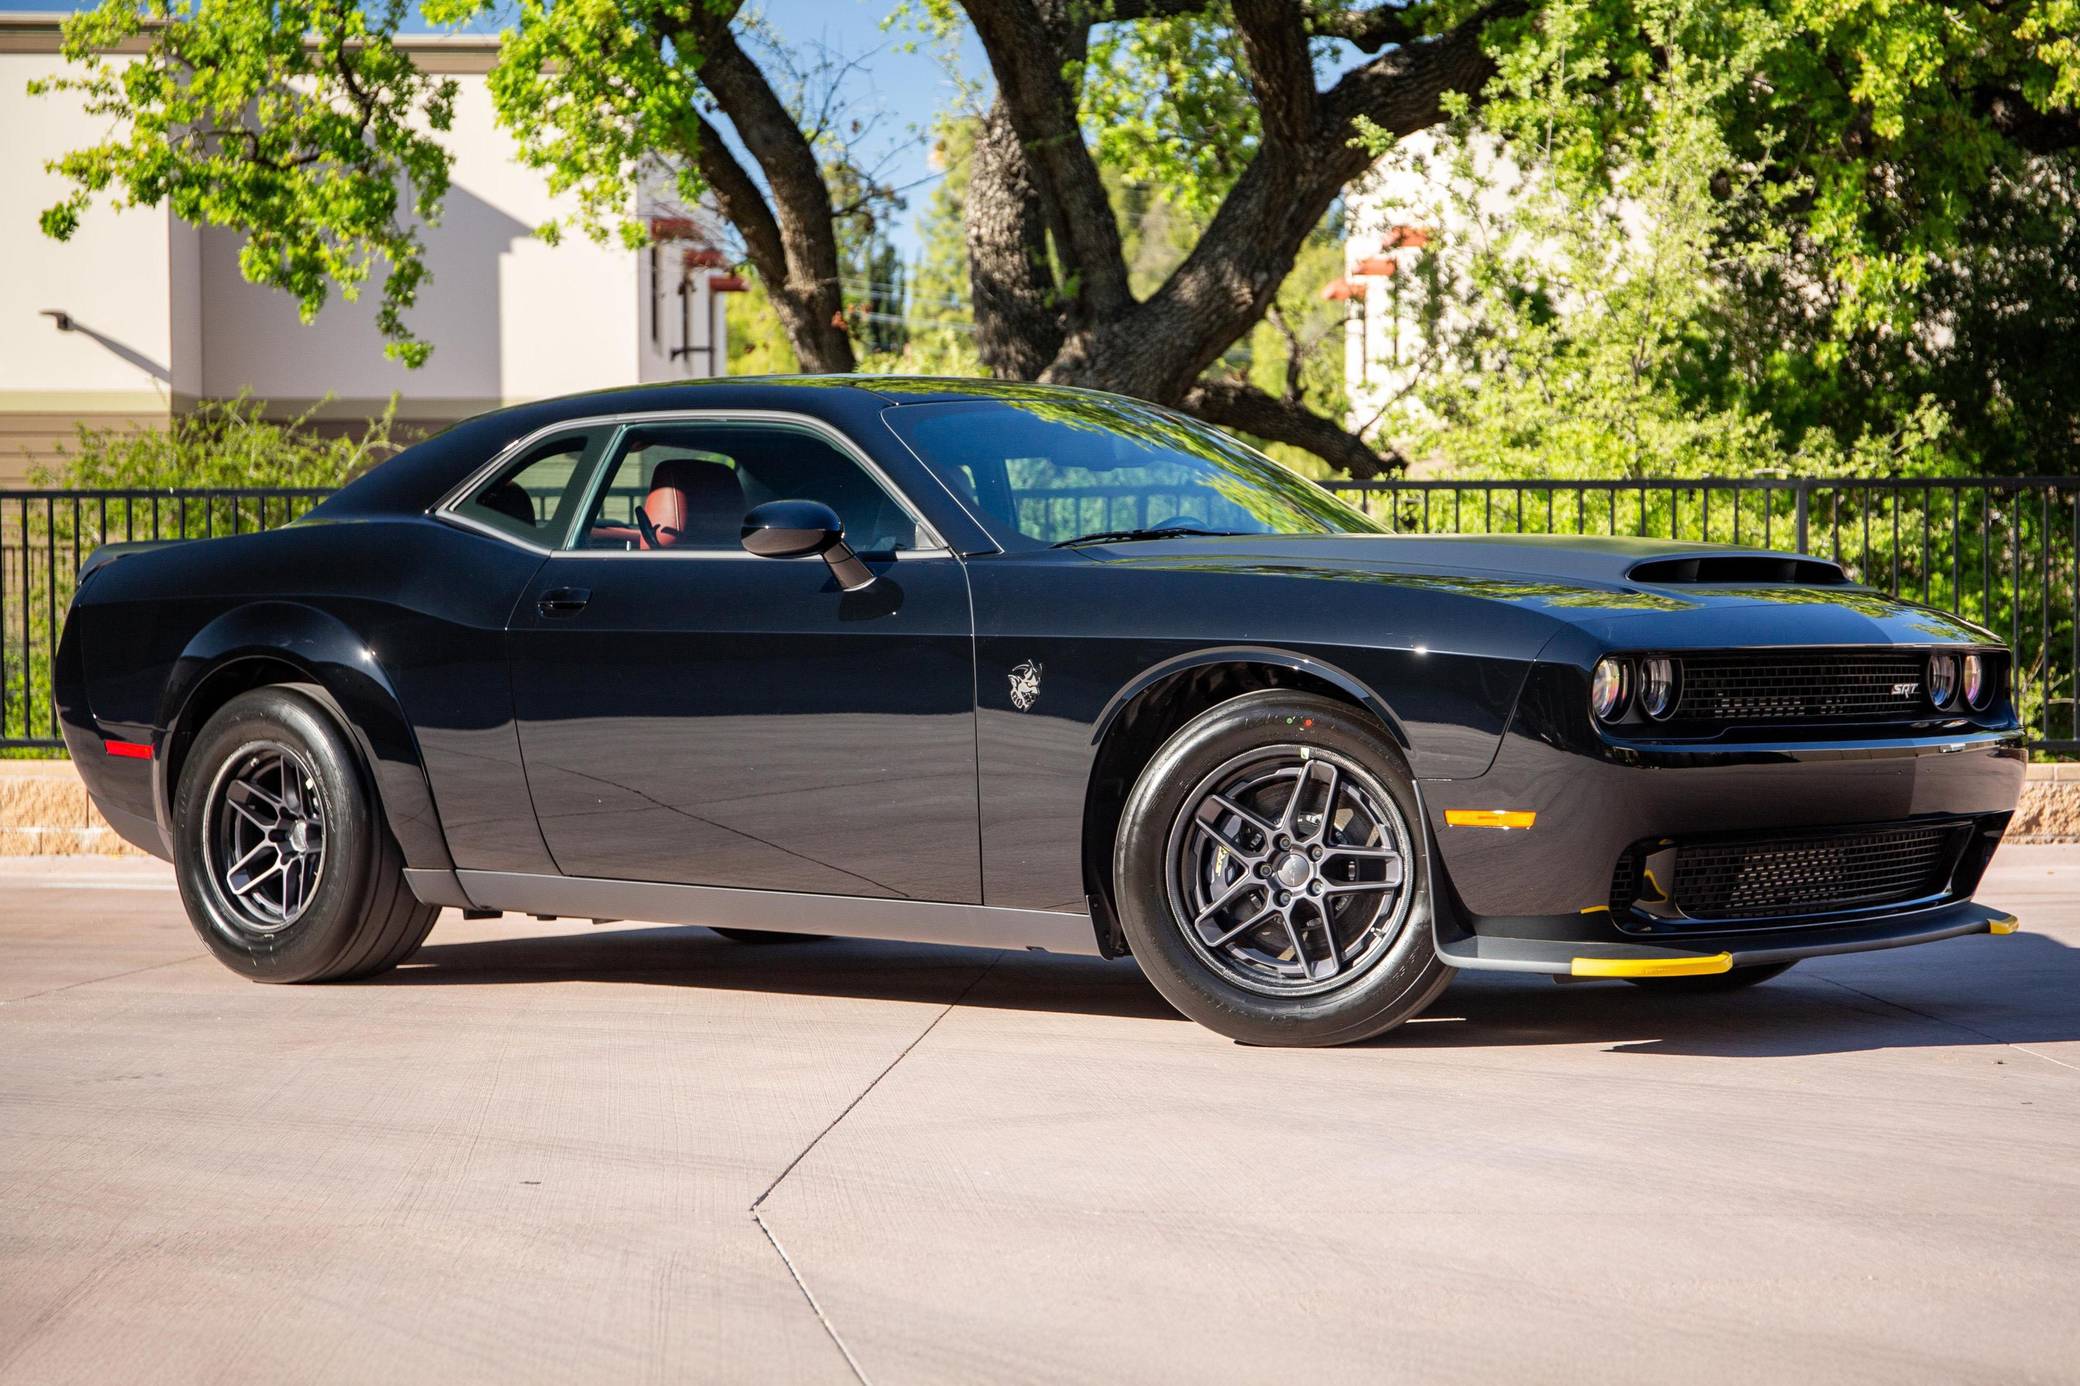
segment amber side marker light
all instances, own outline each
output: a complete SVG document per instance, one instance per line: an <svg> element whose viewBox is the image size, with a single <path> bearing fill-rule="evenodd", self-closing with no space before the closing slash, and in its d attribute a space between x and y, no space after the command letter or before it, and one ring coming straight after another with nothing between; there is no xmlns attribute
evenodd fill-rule
<svg viewBox="0 0 2080 1386"><path fill-rule="evenodd" d="M104 744L107 755L125 758L151 759L153 754L152 746L145 743L136 743L112 740L106 740Z"/></svg>
<svg viewBox="0 0 2080 1386"><path fill-rule="evenodd" d="M1480 827L1507 829L1528 829L1534 826L1536 811L1517 811L1474 809L1448 809L1444 815L1449 826Z"/></svg>

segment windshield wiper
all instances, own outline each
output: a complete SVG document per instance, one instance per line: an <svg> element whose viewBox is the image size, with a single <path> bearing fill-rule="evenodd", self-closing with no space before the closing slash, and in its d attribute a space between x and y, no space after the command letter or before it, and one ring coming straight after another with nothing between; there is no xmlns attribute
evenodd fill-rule
<svg viewBox="0 0 2080 1386"><path fill-rule="evenodd" d="M1092 543L1124 542L1171 537L1233 537L1241 532L1178 526L1163 526L1094 532L1054 543L1051 547L1060 548Z"/></svg>

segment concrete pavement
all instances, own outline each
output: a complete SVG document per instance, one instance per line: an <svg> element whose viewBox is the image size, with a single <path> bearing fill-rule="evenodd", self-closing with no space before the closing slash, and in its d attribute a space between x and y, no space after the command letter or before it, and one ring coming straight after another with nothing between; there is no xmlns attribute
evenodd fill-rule
<svg viewBox="0 0 2080 1386"><path fill-rule="evenodd" d="M743 947L698 930L444 919L414 963L387 978L334 988L271 988L243 982L203 954L158 863L72 860L0 863L0 1382L221 1381L1440 1381L2080 1381L2080 848L2009 846L1980 895L2021 915L2024 933L1812 963L1745 995L1670 998L1619 984L1462 976L1429 1016L1377 1044L1336 1051L1249 1051L1174 1017L1129 964L861 943Z"/></svg>

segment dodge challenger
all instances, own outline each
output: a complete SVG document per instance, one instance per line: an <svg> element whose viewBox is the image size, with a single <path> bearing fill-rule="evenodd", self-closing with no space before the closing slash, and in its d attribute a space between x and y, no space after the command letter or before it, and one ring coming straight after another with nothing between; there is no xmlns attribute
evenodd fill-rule
<svg viewBox="0 0 2080 1386"><path fill-rule="evenodd" d="M1696 991L1748 986L1809 958L2016 928L1972 895L2013 811L2026 763L2004 647L1961 619L1872 590L1820 558L1654 540L1398 535L1237 441L1173 412L1105 394L1026 385L865 377L734 380L629 388L513 407L457 424L374 469L284 528L204 541L111 545L90 556L66 621L53 678L68 746L99 808L126 839L174 863L186 913L215 956L259 982L364 978L409 958L441 910L705 925L741 942L834 935L1132 958L1178 1011L1245 1043L1327 1045L1372 1037L1423 1011L1459 970L1502 969Z"/></svg>

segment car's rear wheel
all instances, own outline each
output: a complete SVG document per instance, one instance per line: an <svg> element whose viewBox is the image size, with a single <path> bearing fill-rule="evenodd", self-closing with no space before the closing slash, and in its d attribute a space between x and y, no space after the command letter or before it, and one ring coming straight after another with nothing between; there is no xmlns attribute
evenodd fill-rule
<svg viewBox="0 0 2080 1386"><path fill-rule="evenodd" d="M751 945L766 945L800 943L823 941L830 936L820 934L754 930L738 928L710 926L712 932L737 943Z"/></svg>
<svg viewBox="0 0 2080 1386"><path fill-rule="evenodd" d="M433 924L438 908L418 902L404 882L402 854L381 818L357 754L327 712L314 699L290 687L267 687L240 695L221 708L201 730L181 769L172 811L177 880L189 919L219 960L259 981L284 982L357 979L395 966L417 948Z"/></svg>
<svg viewBox="0 0 2080 1386"><path fill-rule="evenodd" d="M1345 703L1274 689L1220 704L1176 731L1145 768L1125 806L1115 852L1115 883L1121 922L1136 958L1159 991L1184 1014L1233 1039L1263 1045L1332 1045L1369 1038L1420 1014L1446 987L1453 972L1434 951L1427 855L1413 783L1399 751L1371 719Z"/></svg>
<svg viewBox="0 0 2080 1386"><path fill-rule="evenodd" d="M1775 964L1736 967L1722 973L1693 976L1624 979L1649 990L1677 993L1712 993L1739 990L1766 982L1780 975L1794 966L1794 961Z"/></svg>

